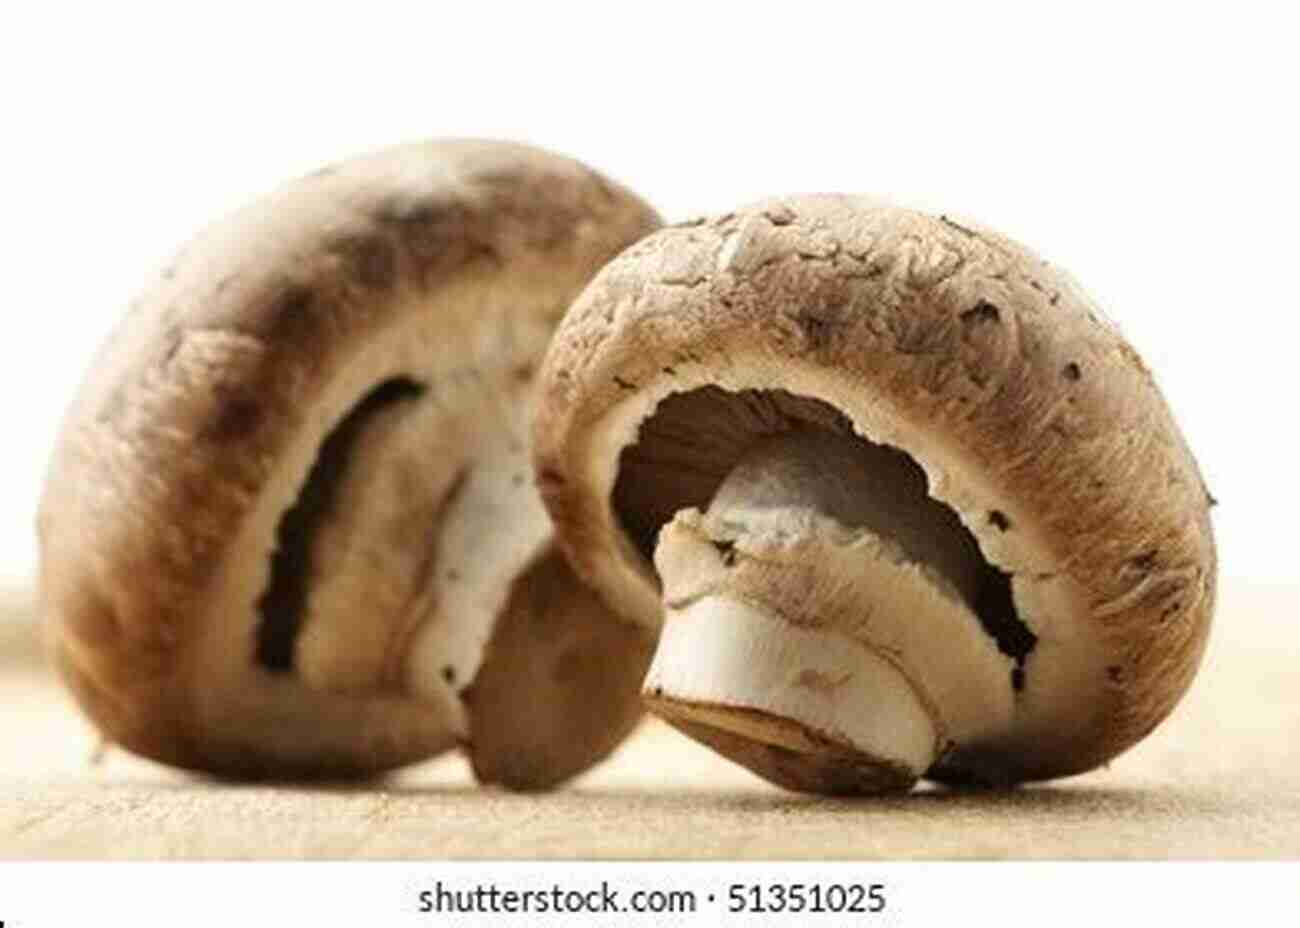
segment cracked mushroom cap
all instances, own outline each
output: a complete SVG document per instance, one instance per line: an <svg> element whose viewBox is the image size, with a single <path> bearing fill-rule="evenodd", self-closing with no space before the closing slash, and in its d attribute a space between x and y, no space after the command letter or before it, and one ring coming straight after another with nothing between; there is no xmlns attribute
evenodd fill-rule
<svg viewBox="0 0 1300 928"><path fill-rule="evenodd" d="M574 296L605 261L658 225L654 212L634 195L573 160L519 145L485 141L442 141L398 147L338 164L301 179L204 230L139 298L95 360L62 427L39 513L40 585L54 658L81 705L109 741L165 763L232 776L327 777L371 774L465 744L479 778L521 788L549 786L606 755L638 717L636 682L650 654L641 629L611 619L559 558L529 471L526 426L536 367L552 330Z"/></svg>
<svg viewBox="0 0 1300 928"><path fill-rule="evenodd" d="M1147 368L1115 328L1067 276L1022 246L990 231L855 196L805 196L768 201L721 217L661 230L627 251L598 274L563 322L547 355L533 440L540 488L570 562L619 614L661 635L644 689L653 709L681 728L779 784L818 792L866 792L909 787L918 778L998 785L1074 774L1102 764L1149 733L1171 710L1193 678L1204 648L1214 601L1216 558L1202 477Z"/></svg>

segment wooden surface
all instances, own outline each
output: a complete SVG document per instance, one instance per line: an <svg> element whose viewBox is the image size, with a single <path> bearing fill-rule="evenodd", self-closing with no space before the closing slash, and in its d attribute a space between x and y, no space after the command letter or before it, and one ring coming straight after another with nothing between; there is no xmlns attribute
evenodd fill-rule
<svg viewBox="0 0 1300 928"><path fill-rule="evenodd" d="M178 774L115 751L93 766L94 736L38 662L29 625L0 617L0 726L6 755L0 775L0 858L595 858L1300 858L1300 589L1257 588L1226 585L1206 665L1186 702L1152 737L1102 771L1052 785L991 794L930 790L886 800L829 800L781 793L656 723L647 723L613 759L562 791L536 797L474 787L461 758L447 757L362 788L230 786ZM9 610L31 611L20 599Z"/></svg>

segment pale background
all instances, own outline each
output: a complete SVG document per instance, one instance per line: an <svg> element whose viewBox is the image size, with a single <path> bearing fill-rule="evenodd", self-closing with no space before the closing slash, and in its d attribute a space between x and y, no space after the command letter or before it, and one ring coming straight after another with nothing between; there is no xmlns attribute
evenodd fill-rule
<svg viewBox="0 0 1300 928"><path fill-rule="evenodd" d="M464 856L873 857L1300 857L1300 582L1293 564L1300 507L1294 487L1300 305L1296 51L1289 4L1239 2L1213 13L1202 4L1065 4L763 3L526 4L428 3L404 9L369 0L336 12L325 2L290 10L281 5L24 4L0 23L1 270L7 329L0 345L5 440L0 466L0 740L11 746L0 796L0 857ZM389 143L445 134L517 138L572 154L632 185L675 220L780 192L858 190L983 220L1073 271L1116 319L1156 372L1216 495L1224 594L1202 675L1166 726L1109 767L1062 784L990 796L938 793L854 805L780 793L661 726L649 725L607 764L546 800L474 789L462 760L452 756L362 791L221 787L112 752L101 767L87 767L94 736L34 660L35 638L5 610L29 618L36 501L59 418L96 346L140 285L201 225L266 190L325 163Z"/></svg>

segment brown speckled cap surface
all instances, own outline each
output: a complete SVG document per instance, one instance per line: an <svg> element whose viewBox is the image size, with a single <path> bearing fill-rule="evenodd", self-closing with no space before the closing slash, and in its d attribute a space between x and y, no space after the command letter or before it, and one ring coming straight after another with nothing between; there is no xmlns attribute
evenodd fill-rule
<svg viewBox="0 0 1300 928"><path fill-rule="evenodd" d="M744 449L763 436L792 426L839 428L905 451L925 470L931 495L956 511L989 562L1009 577L1019 617L1036 634L1037 646L1021 666L1013 725L978 745L956 745L930 774L940 779L1011 782L1072 774L1100 764L1145 736L1167 715L1191 682L1205 645L1215 598L1216 559L1209 516L1212 499L1149 370L1119 332L1069 276L1012 240L973 225L852 196L818 195L769 200L723 216L668 228L648 237L606 266L559 328L545 365L533 446L540 487L564 549L578 570L621 614L654 629L659 621L659 582L649 561L656 533L677 509L704 506Z"/></svg>
<svg viewBox="0 0 1300 928"><path fill-rule="evenodd" d="M258 593L274 541L268 528L292 502L323 440L376 385L402 385L425 354L461 360L479 376L527 390L551 329L576 293L605 261L658 224L654 212L631 193L573 160L519 144L453 140L401 146L337 164L296 181L205 229L149 284L95 359L64 422L48 475L39 517L41 599L54 658L84 708L109 739L163 762L234 775L326 776L372 772L427 756L458 740L439 716L391 681L374 692L311 691L289 675L256 666L256 617L248 595L230 614L221 589L244 567L234 559L259 562L243 582Z"/></svg>

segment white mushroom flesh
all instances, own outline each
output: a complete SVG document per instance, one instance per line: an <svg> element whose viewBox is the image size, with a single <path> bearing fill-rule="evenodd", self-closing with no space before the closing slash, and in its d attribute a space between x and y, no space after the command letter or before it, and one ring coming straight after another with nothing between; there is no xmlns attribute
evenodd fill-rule
<svg viewBox="0 0 1300 928"><path fill-rule="evenodd" d="M527 448L528 407L532 396L531 370L549 334L543 326L513 321L507 304L486 298L458 303L454 293L445 299L447 312L418 315L354 357L310 414L317 421L303 433L269 482L255 516L248 521L239 544L244 555L230 559L216 609L269 621L258 609L272 583L278 528L304 491L324 445L371 392L394 382L411 385L408 394L365 415L347 449L330 505L310 529L304 598L292 647L291 671L315 692L408 694L439 708L449 738L464 740L469 736L469 717L459 695L478 673L493 626L517 577L549 542L551 529L531 477ZM213 651L245 655L260 630L230 621L211 623L209 638L193 657L206 676L222 671L233 675L257 655L217 659ZM206 697L222 687L209 685L196 692L199 709L219 726L224 707ZM446 337L456 311L481 334L478 339L457 342Z"/></svg>
<svg viewBox="0 0 1300 928"><path fill-rule="evenodd" d="M966 739L1004 725L1012 712L1011 661L984 631L973 609L986 568L973 541L952 512L925 496L924 478L906 456L886 448L817 429L787 432L751 448L723 481L704 516L694 509L683 510L661 531L654 559L665 586L666 625L645 689L652 694L687 703L749 709L795 723L809 733L922 775L952 738ZM790 725L769 731L746 723L746 736L764 740L789 736ZM738 733L734 720L753 717L734 713L716 715L717 723Z"/></svg>

